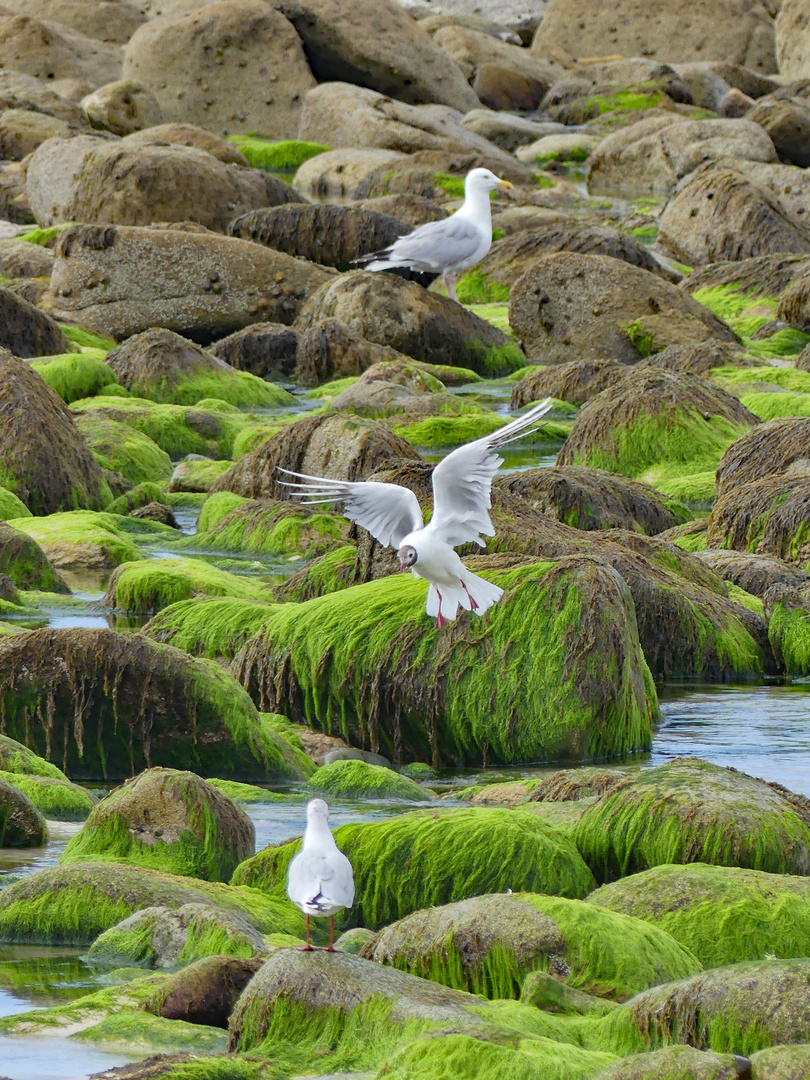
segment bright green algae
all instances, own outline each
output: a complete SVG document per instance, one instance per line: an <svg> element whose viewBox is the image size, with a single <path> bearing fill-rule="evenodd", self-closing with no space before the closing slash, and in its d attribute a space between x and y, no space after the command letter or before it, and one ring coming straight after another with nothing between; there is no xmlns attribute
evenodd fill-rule
<svg viewBox="0 0 810 1080"><path fill-rule="evenodd" d="M354 907L337 918L341 928L359 925L376 929L423 907L510 888L582 898L593 888L593 878L568 837L529 813L519 810L473 808L449 811L419 810L380 823L340 826L334 833L339 848L349 857L354 869L356 892ZM265 849L236 869L233 884L252 885L276 897L284 895L288 863L301 847L298 841Z"/></svg>
<svg viewBox="0 0 810 1080"><path fill-rule="evenodd" d="M64 781L69 783L67 776L55 765L36 754L25 745L5 735L0 735L0 769L7 773L50 778Z"/></svg>
<svg viewBox="0 0 810 1080"><path fill-rule="evenodd" d="M56 820L79 821L86 820L96 802L87 791L65 779L48 776L30 775L0 771L0 778L12 784L31 800L44 817Z"/></svg>
<svg viewBox="0 0 810 1080"><path fill-rule="evenodd" d="M424 802L432 800L434 796L416 782L389 769L358 760L344 760L322 765L307 782L307 791L326 797L353 799L399 799Z"/></svg>
<svg viewBox="0 0 810 1080"><path fill-rule="evenodd" d="M241 501L222 514L230 502L221 498L232 493L222 492L211 496L218 504L202 517L197 532L190 545L204 550L251 552L272 556L293 555L310 558L345 544L349 529L349 522L343 516L327 512L313 512L305 507L291 503L272 500Z"/></svg>
<svg viewBox="0 0 810 1080"><path fill-rule="evenodd" d="M487 575L506 590L504 598L482 618L462 612L453 627L438 631L424 613L425 581L397 576L346 589L299 604L281 603L233 664L237 676L266 710L290 709L291 718L328 732L338 731L356 745L366 743L390 757L438 763L442 755L475 763L597 758L648 747L658 700L640 648L629 595L614 576L595 563L570 566L539 563ZM542 649L514 648L514 641L541 641ZM277 674L283 662L283 676L296 690L288 695ZM582 626L587 619L594 637L583 639ZM617 626L623 628L620 645L612 636Z"/></svg>
<svg viewBox="0 0 810 1080"><path fill-rule="evenodd" d="M810 607L790 607L778 602L772 606L769 622L769 639L781 658L786 672L791 677L801 677L810 674Z"/></svg>
<svg viewBox="0 0 810 1080"><path fill-rule="evenodd" d="M755 337L756 332L777 317L778 298L758 294L753 291L745 294L738 292L734 283L695 290L692 294L694 299L706 306L727 323L739 337L746 352L761 359L790 359L798 355L810 340L810 336L792 328L781 329L768 337L759 339ZM748 313L752 307L758 309L756 313Z"/></svg>
<svg viewBox="0 0 810 1080"><path fill-rule="evenodd" d="M321 144L299 140L268 141L250 134L241 135L235 134L228 138L247 159L252 167L276 172L297 170L305 161L324 152L328 152L331 148Z"/></svg>
<svg viewBox="0 0 810 1080"><path fill-rule="evenodd" d="M76 416L76 424L101 467L117 473L134 485L146 482L167 481L172 471L172 463L168 454L146 435L126 424L101 415L88 413Z"/></svg>
<svg viewBox="0 0 810 1080"><path fill-rule="evenodd" d="M27 534L41 546L46 553L59 549L62 565L71 559L77 563L112 566L125 562L137 560L140 556L139 551L132 539L124 530L123 522L128 519L106 513L87 510L77 510L40 517L13 519L9 522L11 526Z"/></svg>
<svg viewBox="0 0 810 1080"><path fill-rule="evenodd" d="M763 781L690 757L640 773L636 779L602 798L582 815L572 834L581 853L599 881L606 882L662 864L701 862L729 866L740 866L772 873L807 874L810 869L810 828L793 809L789 801Z"/></svg>
<svg viewBox="0 0 810 1080"><path fill-rule="evenodd" d="M250 601L272 600L261 581L222 570L203 560L183 557L174 559L142 559L119 566L110 581L105 601L117 610L132 614L157 612L173 604L200 596L218 596Z"/></svg>
<svg viewBox="0 0 810 1080"><path fill-rule="evenodd" d="M0 487L0 521L6 521L18 518L32 517L31 512L19 498L14 493L3 487Z"/></svg>
<svg viewBox="0 0 810 1080"><path fill-rule="evenodd" d="M105 353L101 349L80 353L74 353L54 356L32 361L31 365L45 381L68 404L80 399L94 396L101 393L112 384L117 383L114 374L104 362L103 357Z"/></svg>
<svg viewBox="0 0 810 1080"><path fill-rule="evenodd" d="M249 639L263 626L273 608L270 601L199 597L172 603L164 607L143 629L142 633L153 640L169 644L192 655L216 659L222 657L232 660Z"/></svg>
<svg viewBox="0 0 810 1080"><path fill-rule="evenodd" d="M786 417L803 417L810 416L810 394L787 392L750 391L741 395L740 399L743 404L764 421Z"/></svg>
<svg viewBox="0 0 810 1080"><path fill-rule="evenodd" d="M701 863L684 865L660 865L604 886L589 895L586 902L643 919L667 932L709 968L754 959L799 957L805 954L810 933L810 881L803 877Z"/></svg>
<svg viewBox="0 0 810 1080"><path fill-rule="evenodd" d="M209 399L215 399L239 408L275 408L293 404L293 399L289 392L250 373L231 369L204 370L196 375L185 375L180 378L165 378L156 383L151 383L145 380L134 380L128 388L132 395L160 403L188 406L195 406Z"/></svg>

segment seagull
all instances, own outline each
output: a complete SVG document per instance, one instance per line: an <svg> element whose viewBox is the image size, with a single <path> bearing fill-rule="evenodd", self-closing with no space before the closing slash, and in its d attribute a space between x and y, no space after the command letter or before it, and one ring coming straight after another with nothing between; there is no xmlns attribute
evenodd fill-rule
<svg viewBox="0 0 810 1080"><path fill-rule="evenodd" d="M290 899L306 916L306 945L302 947L302 951L312 951L310 940L310 916L330 917L330 939L327 951L334 952L334 915L353 905L355 891L352 866L347 857L338 849L328 823L328 805L323 799L312 799L307 806L307 825L304 835L302 849L291 861L288 868L287 893Z"/></svg>
<svg viewBox="0 0 810 1080"><path fill-rule="evenodd" d="M494 451L528 433L553 406L549 397L518 418L489 435L459 447L444 458L433 471L432 480L434 510L426 527L415 493L400 485L370 481L353 482L316 477L279 468L280 472L296 478L294 482L280 481L307 505L344 502L344 515L369 531L381 544L397 549L401 569L430 582L425 610L428 616L435 616L437 629L456 619L459 607L481 615L499 600L504 590L467 570L453 547L470 542L486 547L481 535L496 535L488 512L491 507L491 480L504 460Z"/></svg>
<svg viewBox="0 0 810 1080"><path fill-rule="evenodd" d="M439 273L443 275L449 298L457 301L455 286L459 274L480 262L489 251L492 241L492 229L489 193L497 187L510 189L514 186L485 168L475 168L465 177L465 200L461 208L445 220L428 222L411 233L401 237L388 247L355 260L355 264L374 271L398 267L408 267L415 271Z"/></svg>

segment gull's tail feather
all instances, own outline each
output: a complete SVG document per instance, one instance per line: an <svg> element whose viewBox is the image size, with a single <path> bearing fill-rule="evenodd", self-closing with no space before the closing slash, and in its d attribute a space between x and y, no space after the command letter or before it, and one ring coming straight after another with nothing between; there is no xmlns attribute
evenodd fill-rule
<svg viewBox="0 0 810 1080"><path fill-rule="evenodd" d="M503 593L502 589L465 568L457 586L442 585L440 591L433 583L429 587L426 604L426 614L434 618L440 613L447 621L452 622L456 620L459 608L481 615L498 601Z"/></svg>
<svg viewBox="0 0 810 1080"><path fill-rule="evenodd" d="M475 574L465 568L462 579L465 586L465 600L468 596L471 603L467 606L481 615L498 601L503 594L503 589Z"/></svg>
<svg viewBox="0 0 810 1080"><path fill-rule="evenodd" d="M391 262L389 259L393 252L393 245L386 248L363 255L351 261L351 265L370 270L378 270L401 265L398 261Z"/></svg>

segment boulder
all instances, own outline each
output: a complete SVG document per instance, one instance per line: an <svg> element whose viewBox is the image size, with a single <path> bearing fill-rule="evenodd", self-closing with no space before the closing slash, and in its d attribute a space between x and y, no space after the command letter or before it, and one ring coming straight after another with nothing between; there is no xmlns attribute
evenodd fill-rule
<svg viewBox="0 0 810 1080"><path fill-rule="evenodd" d="M619 54L628 57L649 57L673 63L700 60L730 61L763 73L776 72L773 21L766 5L758 0L711 0L698 10L687 1L652 11L642 0L627 0L622 6L620 18L597 0L550 0L533 41L531 50L541 55L549 49L564 49L573 56L601 56Z"/></svg>
<svg viewBox="0 0 810 1080"><path fill-rule="evenodd" d="M715 262L731 261L778 253L810 253L810 229L789 215L779 200L765 187L750 180L730 162L701 166L682 183L659 218L658 241L667 252L691 266Z"/></svg>
<svg viewBox="0 0 810 1080"><path fill-rule="evenodd" d="M748 120L685 120L675 113L652 116L607 136L591 154L588 164L588 188L594 195L623 193L635 197L646 195L661 197L671 195L680 181L702 165L725 159L751 160L761 162L776 162L777 156L772 140L762 127Z"/></svg>
<svg viewBox="0 0 810 1080"><path fill-rule="evenodd" d="M725 769L696 758L679 758L666 765L647 770L602 797L583 814L572 832L578 847L599 881L606 882L664 864L701 862L724 866L737 866L779 874L806 875L810 860L810 804L806 799L732 769Z"/></svg>
<svg viewBox="0 0 810 1080"><path fill-rule="evenodd" d="M304 917L288 902L280 902L255 891L163 873L150 868L101 861L63 865L40 871L4 889L0 895L0 940L8 943L90 945L97 937L137 912L140 917L106 946L94 948L94 955L114 964L157 966L157 956L174 958L163 966L172 966L211 954L211 938L216 937L218 952L228 953L229 938L242 937L233 943L234 954L241 944L244 955L249 955L245 945L262 934L281 932L303 937ZM155 921L155 909L167 909L178 918Z"/></svg>
<svg viewBox="0 0 810 1080"><path fill-rule="evenodd" d="M254 826L243 810L195 773L152 767L113 791L94 808L81 831L71 838L60 859L61 863L105 860L150 867L170 873L212 881L228 881L236 865L253 854L255 841Z"/></svg>
<svg viewBox="0 0 810 1080"><path fill-rule="evenodd" d="M14 72L34 76L42 80L77 80L81 83L88 84L90 89L119 78L121 74L122 54L120 44L108 44L58 22L51 22L51 5L47 7L47 21L42 21L30 12L16 14L5 7L0 16L0 65Z"/></svg>
<svg viewBox="0 0 810 1080"><path fill-rule="evenodd" d="M389 247L395 240L411 231L407 224L390 215L354 207L330 205L291 204L286 206L255 210L235 219L230 228L231 235L256 242L291 255L304 257L310 261L345 270L360 256Z"/></svg>
<svg viewBox="0 0 810 1080"><path fill-rule="evenodd" d="M769 135L782 161L805 168L810 164L810 152L807 145L810 138L810 109L802 98L790 98L775 96L760 99L746 115L746 121L758 123Z"/></svg>
<svg viewBox="0 0 810 1080"><path fill-rule="evenodd" d="M38 78L13 70L1 70L0 75L0 108L5 109L32 109L64 120L72 126L80 125L82 120L80 108L60 95Z"/></svg>
<svg viewBox="0 0 810 1080"><path fill-rule="evenodd" d="M485 92L487 82L492 89L506 76L513 80L522 82L529 94L528 104L511 104L511 108L524 111L534 111L547 90L563 71L560 65L526 49L474 28L452 23L440 28L433 34L433 39L467 75L482 103L490 108L510 108L509 99L495 98ZM491 79L496 71L501 73L501 79ZM483 73L494 68L489 78Z"/></svg>
<svg viewBox="0 0 810 1080"><path fill-rule="evenodd" d="M397 0L401 7L409 11L429 30L432 24L471 25L488 28L490 32L505 40L513 40L516 44L522 41L527 42L541 20L545 6L545 0L477 0L474 16L470 16L468 0L431 0L427 3L422 0Z"/></svg>
<svg viewBox="0 0 810 1080"><path fill-rule="evenodd" d="M343 322L356 334L379 345L386 345L416 360L465 367L487 377L501 376L524 365L526 360L518 346L498 329L450 299L427 291L415 283L404 280L391 274L356 271L328 281L306 301L295 324L302 334L330 317Z"/></svg>
<svg viewBox="0 0 810 1080"><path fill-rule="evenodd" d="M62 319L80 322L85 328L121 339L157 326L205 342L262 321L292 323L305 296L327 280L327 271L278 252L235 238L171 229L162 230L127 226L78 226L63 230L57 243L47 306ZM103 292L96 287L102 279L106 282Z"/></svg>
<svg viewBox="0 0 810 1080"><path fill-rule="evenodd" d="M336 925L377 929L421 909L495 892L522 891L580 899L593 887L593 879L569 837L525 809L473 808L457 810L417 809L381 822L342 825L334 831L336 843L353 864L356 893L353 907L336 918ZM236 869L233 884L252 886L273 897L284 896L288 862L300 849L300 839L282 844L268 847ZM394 889L385 885L389 871L397 877Z"/></svg>
<svg viewBox="0 0 810 1080"><path fill-rule="evenodd" d="M195 147L208 153L224 164L247 166L249 161L233 142L204 128L190 123L173 122L163 124L133 133L127 137L127 146L165 145L170 144L191 147ZM293 201L302 201L301 196L288 184L279 179L266 176L265 181L272 205Z"/></svg>
<svg viewBox="0 0 810 1080"><path fill-rule="evenodd" d="M647 271L614 258L565 251L537 258L511 288L508 321L531 357L536 356L546 363L564 363L572 360L613 358L630 364L671 344L694 344L708 338L735 341L732 331L706 308L696 302L682 290Z"/></svg>
<svg viewBox="0 0 810 1080"><path fill-rule="evenodd" d="M292 399L285 392L249 373L236 371L223 360L170 330L155 329L133 335L106 355L105 362L113 373L117 382L137 397L162 402L192 405L208 397L243 407L268 407L292 403Z"/></svg>
<svg viewBox="0 0 810 1080"><path fill-rule="evenodd" d="M132 635L118 635L110 630L71 629L39 629L0 641L0 695L8 732L49 760L59 756L63 768L74 778L123 779L153 765L194 766L201 773L220 775L225 771L236 777L303 776L302 771L288 744L260 720L249 699L216 663L190 657L176 649ZM33 725L32 717L45 716L45 721Z"/></svg>
<svg viewBox="0 0 810 1080"><path fill-rule="evenodd" d="M556 134L564 134L568 131L565 125L550 121L536 121L508 113L498 115L489 109L473 109L463 117L463 125L489 141L509 152L513 152L520 147L546 136Z"/></svg>
<svg viewBox="0 0 810 1080"><path fill-rule="evenodd" d="M810 1062L810 1042L797 1045L781 1045L762 1050L751 1054L753 1074L759 1080L802 1080L802 1074L807 1072Z"/></svg>
<svg viewBox="0 0 810 1080"><path fill-rule="evenodd" d="M407 161L407 155L391 150L367 148L345 148L320 154L305 161L296 172L293 182L294 188L304 196L329 199L333 201L348 199L365 199L378 195L389 194L385 189L384 177L389 177ZM434 187L432 182L425 186L430 190L417 193L425 197L433 197Z"/></svg>
<svg viewBox="0 0 810 1080"><path fill-rule="evenodd" d="M59 771L59 777L1 772L0 777L23 793L47 820L68 821L84 821L98 801L97 797L84 788L72 783ZM43 765L51 764L41 759Z"/></svg>
<svg viewBox="0 0 810 1080"><path fill-rule="evenodd" d="M27 590L31 589L65 594L70 592L64 581L49 562L47 557L35 540L18 530L0 522L0 573L7 577L19 588Z"/></svg>
<svg viewBox="0 0 810 1080"><path fill-rule="evenodd" d="M608 387L621 380L630 370L630 366L617 360L605 359L601 360L576 360L532 371L514 384L510 399L510 409L517 410L530 403L550 397L578 406L592 399Z"/></svg>
<svg viewBox="0 0 810 1080"><path fill-rule="evenodd" d="M53 252L49 249L30 242L12 237L0 239L0 271L6 278L29 277L50 277L53 262Z"/></svg>
<svg viewBox="0 0 810 1080"><path fill-rule="evenodd" d="M810 39L808 14L805 0L781 0L775 26L776 52L779 72L788 79L806 79L810 73Z"/></svg>
<svg viewBox="0 0 810 1080"><path fill-rule="evenodd" d="M629 593L614 570L595 560L573 557L554 563L530 563L486 575L507 590L500 604L485 618L463 615L440 633L424 614L425 582L399 577L374 581L302 603L280 605L234 661L233 671L265 711L283 709L291 719L331 732L334 715L341 715L341 733L350 743L393 758L449 764L590 758L648 744L650 722L656 708L649 675L637 641ZM519 631L518 625L532 624L534 641L543 625L542 640L560 642L559 651L526 649L517 661L506 645ZM605 665L616 677L593 680L592 664ZM593 631L586 641L578 629L586 618ZM577 595L578 615L573 619L569 596ZM347 639L345 626L354 628Z"/></svg>
<svg viewBox="0 0 810 1080"><path fill-rule="evenodd" d="M271 375L291 376L295 367L298 336L294 329L279 323L258 323L246 327L213 343L208 351L237 370L246 371L263 378Z"/></svg>
<svg viewBox="0 0 810 1080"><path fill-rule="evenodd" d="M733 551L711 548L706 550L695 552L696 557L709 566L723 579L730 582L752 595L764 598L770 588L774 585L785 585L795 589L810 585L810 576L801 569L780 559L744 551Z"/></svg>
<svg viewBox="0 0 810 1080"><path fill-rule="evenodd" d="M263 959L232 957L216 955L198 960L167 978L148 1004L149 1011L168 1020L179 1020L188 1023L227 1028L229 1018L242 992L263 964Z"/></svg>
<svg viewBox="0 0 810 1080"><path fill-rule="evenodd" d="M810 325L810 278L805 274L801 274L785 287L779 299L779 303L776 314L779 321L787 323L794 328L805 332ZM804 363L800 364L797 359L797 367L804 368Z"/></svg>
<svg viewBox="0 0 810 1080"><path fill-rule="evenodd" d="M422 802L431 801L434 797L432 793L414 781L387 768L360 760L346 760L332 760L317 769L307 783L307 791L325 798L393 800L402 800Z"/></svg>
<svg viewBox="0 0 810 1080"><path fill-rule="evenodd" d="M125 44L134 32L145 20L145 15L138 7L127 0L60 0L5 0L3 7L8 11L50 20L104 42Z"/></svg>
<svg viewBox="0 0 810 1080"><path fill-rule="evenodd" d="M0 846L6 848L41 847L46 841L47 833L45 820L32 801L11 783L0 777Z"/></svg>
<svg viewBox="0 0 810 1080"><path fill-rule="evenodd" d="M418 24L390 0L360 0L349 7L339 0L279 0L278 6L292 23L302 40L312 72L320 83L336 81L357 84L412 104L436 102L464 112L479 105L478 99L457 67Z"/></svg>
<svg viewBox="0 0 810 1080"><path fill-rule="evenodd" d="M580 410L558 460L559 465L587 465L649 481L662 478L676 464L681 473L698 472L715 467L727 445L757 423L757 418L736 399L713 383L698 376L641 365L610 386Z"/></svg>
<svg viewBox="0 0 810 1080"><path fill-rule="evenodd" d="M709 374L715 368L731 364L746 366L753 366L756 362L746 357L741 348L736 342L723 341L716 339L710 339L691 345L671 345L649 357L650 364L673 371L703 376Z"/></svg>
<svg viewBox="0 0 810 1080"><path fill-rule="evenodd" d="M0 153L5 160L21 161L36 150L42 143L50 138L68 134L69 126L67 122L58 118L29 110L6 109L0 116Z"/></svg>
<svg viewBox="0 0 810 1080"><path fill-rule="evenodd" d="M299 335L296 354L295 379L300 384L313 387L332 379L361 374L373 367L382 363L407 362L409 358L390 346L369 341L339 319L330 317L319 321Z"/></svg>
<svg viewBox="0 0 810 1080"><path fill-rule="evenodd" d="M731 286L731 291L743 295L752 293L756 296L778 296L795 280L810 270L810 254L781 254L777 253L744 259L738 261L718 263L695 270L684 279L683 287L691 292L720 285Z"/></svg>
<svg viewBox="0 0 810 1080"><path fill-rule="evenodd" d="M732 1054L716 1054L712 1051L684 1045L673 1045L647 1053L635 1053L618 1061L599 1074L599 1080L658 1080L665 1076L670 1080L739 1080L742 1074L740 1067L747 1063L747 1059Z"/></svg>
<svg viewBox="0 0 810 1080"><path fill-rule="evenodd" d="M729 119L739 119L744 118L754 104L754 99L746 95L736 88L732 88L721 98L717 105L716 110L721 117Z"/></svg>
<svg viewBox="0 0 810 1080"><path fill-rule="evenodd" d="M452 154L471 152L486 155L496 169L500 166L513 172L521 169L509 155L462 125L456 111L440 105L410 105L363 87L341 82L322 83L306 95L298 138L335 147L357 147L383 149L409 154L429 150Z"/></svg>
<svg viewBox="0 0 810 1080"><path fill-rule="evenodd" d="M810 480L804 465L802 474L768 476L733 486L718 496L709 519L707 545L773 556L805 568L810 561L810 536L807 529L807 517L810 504Z"/></svg>
<svg viewBox="0 0 810 1080"><path fill-rule="evenodd" d="M312 558L345 544L350 526L344 517L325 508L312 508L297 502L279 501L265 497L249 502L228 491L215 495L205 503L196 534L191 543L194 548L205 551L240 552L290 558ZM223 510L214 512L214 505L224 501ZM257 598L269 598L259 591Z"/></svg>
<svg viewBox="0 0 810 1080"><path fill-rule="evenodd" d="M783 476L801 478L807 474L810 454L810 418L781 418L758 425L731 445L721 459L717 472L718 495L727 495L732 488L758 481Z"/></svg>
<svg viewBox="0 0 810 1080"><path fill-rule="evenodd" d="M61 570L76 569L101 571L110 569L122 563L140 560L140 554L132 533L140 532L141 536L158 530L130 528L126 531L121 526L121 522L112 515L102 512L81 510L12 520L13 525L36 540L54 567Z"/></svg>
<svg viewBox="0 0 810 1080"><path fill-rule="evenodd" d="M38 515L78 508L101 509L110 499L110 492L100 468L61 398L23 361L7 354L0 357L0 471L6 484L25 504L32 513ZM23 584L10 574L17 585Z"/></svg>
<svg viewBox="0 0 810 1080"><path fill-rule="evenodd" d="M211 492L231 491L245 498L289 499L289 489L278 483L278 468L348 480L361 480L392 459L401 458L421 460L419 455L405 440L393 435L388 427L381 422L337 415L322 414L301 419L288 426L241 459L211 487Z"/></svg>
<svg viewBox="0 0 810 1080"><path fill-rule="evenodd" d="M155 97L165 122L201 123L214 132L224 135L252 130L267 138L288 139L296 137L303 100L315 81L308 65L301 40L290 22L277 10L259 0L222 0L196 9L166 13L148 21L133 34L126 48L122 75L147 89Z"/></svg>
<svg viewBox="0 0 810 1080"><path fill-rule="evenodd" d="M0 287L0 362L8 363L8 354L12 353L15 357L28 358L73 352L73 346L64 332L53 319L20 297L16 296L6 288Z"/></svg>
<svg viewBox="0 0 810 1080"><path fill-rule="evenodd" d="M80 105L83 115L93 128L108 131L117 136L126 136L136 131L162 124L163 115L154 94L130 79L122 79L104 85L82 99Z"/></svg>
<svg viewBox="0 0 810 1080"><path fill-rule="evenodd" d="M581 900L521 893L483 895L443 906L417 911L383 929L362 948L362 957L489 998L519 997L527 974L538 969L552 972L567 985L607 998L624 1000L646 987L690 976L701 968L697 960L664 932L651 933L641 920L630 917L593 919ZM593 951L586 961L583 946L586 939ZM614 946L621 940L622 951Z"/></svg>
<svg viewBox="0 0 810 1080"><path fill-rule="evenodd" d="M647 485L597 469L558 466L524 470L505 476L500 490L506 489L526 500L532 508L578 529L589 531L603 529L624 529L652 536L692 518L688 511Z"/></svg>
<svg viewBox="0 0 810 1080"><path fill-rule="evenodd" d="M780 958L804 956L806 934L810 931L810 881L802 877L696 862L683 865L663 864L603 886L589 895L587 902L646 921L666 932L709 968L750 960L760 960L769 955Z"/></svg>
<svg viewBox="0 0 810 1080"><path fill-rule="evenodd" d="M769 635L775 654L788 676L801 678L810 674L810 582L806 582L802 589L781 584L772 585L764 596L764 608L769 620Z"/></svg>
<svg viewBox="0 0 810 1080"><path fill-rule="evenodd" d="M172 464L169 455L162 450L146 435L121 422L97 413L87 413L76 416L76 425L96 460L103 469L118 475L130 484L138 485L145 482L164 482L172 473Z"/></svg>
<svg viewBox="0 0 810 1080"><path fill-rule="evenodd" d="M660 1040L674 1037L692 1046L724 1051L730 1048L746 1054L776 1044L810 1042L810 997L808 993L809 959L765 959L713 968L682 981L651 989L636 996L630 1005L635 1023L644 1036Z"/></svg>

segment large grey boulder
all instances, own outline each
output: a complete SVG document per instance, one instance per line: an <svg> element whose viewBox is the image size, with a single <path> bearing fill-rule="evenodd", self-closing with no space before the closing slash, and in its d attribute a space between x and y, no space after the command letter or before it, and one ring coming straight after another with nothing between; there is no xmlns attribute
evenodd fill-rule
<svg viewBox="0 0 810 1080"><path fill-rule="evenodd" d="M133 35L126 48L122 75L148 89L155 97L165 120L201 123L221 135L252 130L267 138L295 138L303 99L315 81L307 63L302 42L292 25L280 12L261 0L223 0L200 8L161 15L144 24Z"/></svg>
<svg viewBox="0 0 810 1080"><path fill-rule="evenodd" d="M57 22L43 21L29 13L17 14L4 8L0 13L0 66L45 80L73 79L87 84L90 89L120 78L122 66L122 51L120 45L106 43Z"/></svg>
<svg viewBox="0 0 810 1080"><path fill-rule="evenodd" d="M264 321L292 323L304 298L329 280L329 271L245 240L206 233L125 226L75 226L64 231L58 240L47 306L57 316L120 339L158 325L204 343L251 324Z"/></svg>
<svg viewBox="0 0 810 1080"><path fill-rule="evenodd" d="M790 79L803 79L810 76L810 6L806 0L782 0L775 26L776 51L779 73Z"/></svg>
<svg viewBox="0 0 810 1080"><path fill-rule="evenodd" d="M145 16L139 5L126 0L4 0L3 6L7 11L52 21L94 39L109 43L125 44L136 30L145 20Z"/></svg>

